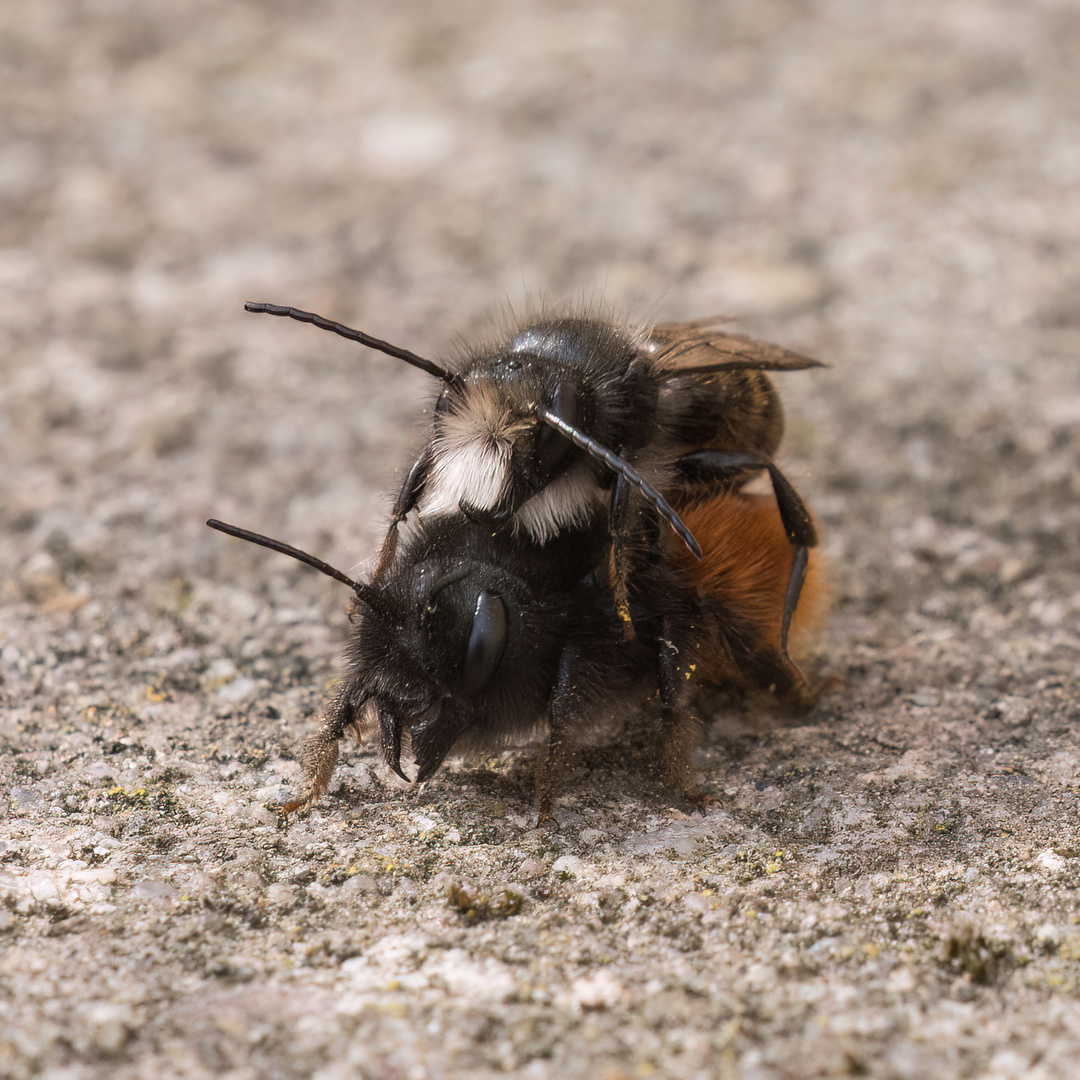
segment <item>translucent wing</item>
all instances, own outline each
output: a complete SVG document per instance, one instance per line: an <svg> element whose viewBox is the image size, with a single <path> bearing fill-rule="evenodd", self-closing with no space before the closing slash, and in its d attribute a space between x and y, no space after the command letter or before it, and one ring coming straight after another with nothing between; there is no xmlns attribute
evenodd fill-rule
<svg viewBox="0 0 1080 1080"><path fill-rule="evenodd" d="M730 371L791 371L828 366L821 362L775 345L744 335L725 332L716 328L718 318L682 323L659 324L652 329L647 338L646 350L671 376Z"/></svg>

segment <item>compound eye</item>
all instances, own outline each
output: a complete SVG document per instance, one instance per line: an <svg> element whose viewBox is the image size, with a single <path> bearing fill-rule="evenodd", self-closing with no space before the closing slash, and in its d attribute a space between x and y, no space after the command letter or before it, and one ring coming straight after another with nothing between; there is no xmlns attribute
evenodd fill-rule
<svg viewBox="0 0 1080 1080"><path fill-rule="evenodd" d="M564 463L573 448L573 443L553 428L541 422L536 432L535 439L534 459L536 472L542 477L551 478ZM563 421L575 427L579 426L580 401L577 389L573 383L565 381L559 383L549 410Z"/></svg>
<svg viewBox="0 0 1080 1080"><path fill-rule="evenodd" d="M504 601L497 595L486 590L479 593L466 651L461 680L461 691L465 696L474 697L487 687L496 674L504 653L507 639L507 611Z"/></svg>
<svg viewBox="0 0 1080 1080"><path fill-rule="evenodd" d="M434 408L435 415L442 415L446 414L450 411L451 403L451 385L446 385L441 392Z"/></svg>

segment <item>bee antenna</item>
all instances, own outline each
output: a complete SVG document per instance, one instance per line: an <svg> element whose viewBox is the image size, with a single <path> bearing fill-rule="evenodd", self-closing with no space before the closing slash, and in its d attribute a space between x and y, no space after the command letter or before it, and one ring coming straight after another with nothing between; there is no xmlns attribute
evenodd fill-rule
<svg viewBox="0 0 1080 1080"><path fill-rule="evenodd" d="M549 410L538 407L535 415L561 434L575 445L606 465L640 491L668 522L696 559L702 559L702 549L678 514L657 490L644 479L628 462Z"/></svg>
<svg viewBox="0 0 1080 1080"><path fill-rule="evenodd" d="M215 519L209 519L206 523L209 527L226 534L261 546L296 559L349 586L362 598L370 587L356 581L319 558L283 542Z"/></svg>
<svg viewBox="0 0 1080 1080"><path fill-rule="evenodd" d="M445 368L408 350L316 314L295 308L267 303L247 302L243 305L246 311L290 318L300 322L309 323L317 327L399 359L449 383L455 381L455 376Z"/></svg>

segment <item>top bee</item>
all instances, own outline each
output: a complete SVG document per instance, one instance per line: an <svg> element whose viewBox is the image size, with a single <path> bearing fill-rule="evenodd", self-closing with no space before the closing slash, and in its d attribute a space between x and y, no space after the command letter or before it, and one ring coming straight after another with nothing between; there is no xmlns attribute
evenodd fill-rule
<svg viewBox="0 0 1080 1080"><path fill-rule="evenodd" d="M246 310L305 321L398 358L442 380L430 436L400 489L375 578L377 582L392 558L398 525L414 510L423 518L459 513L494 528L507 527L542 544L561 532L587 527L607 512L614 546L613 575L617 602L625 593L620 555L633 530L633 490L673 527L696 556L701 552L678 511L744 485L757 471L768 470L795 558L786 605L785 632L801 588L807 549L818 542L813 523L797 493L772 461L783 435L783 409L766 371L790 371L822 366L819 362L762 341L717 330L714 319L640 329L595 311L539 317L493 341L465 349L455 358L438 363L313 313L266 303L247 303Z"/></svg>

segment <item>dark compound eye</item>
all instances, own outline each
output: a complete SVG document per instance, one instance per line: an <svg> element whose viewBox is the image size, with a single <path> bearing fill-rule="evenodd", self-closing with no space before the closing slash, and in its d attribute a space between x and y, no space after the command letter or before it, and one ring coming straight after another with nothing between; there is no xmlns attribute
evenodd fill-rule
<svg viewBox="0 0 1080 1080"><path fill-rule="evenodd" d="M451 401L451 386L445 386L437 400L434 411L438 415L446 414L450 411Z"/></svg>
<svg viewBox="0 0 1080 1080"><path fill-rule="evenodd" d="M536 472L543 477L551 477L563 465L574 445L555 429L541 422L538 427L535 438L534 461ZM572 382L564 381L559 384L550 406L550 411L560 419L575 427L579 427L580 400L576 386Z"/></svg>
<svg viewBox="0 0 1080 1080"><path fill-rule="evenodd" d="M507 611L504 601L497 595L485 590L479 594L466 650L461 680L461 691L465 696L474 697L488 686L498 669L504 653L507 639Z"/></svg>

